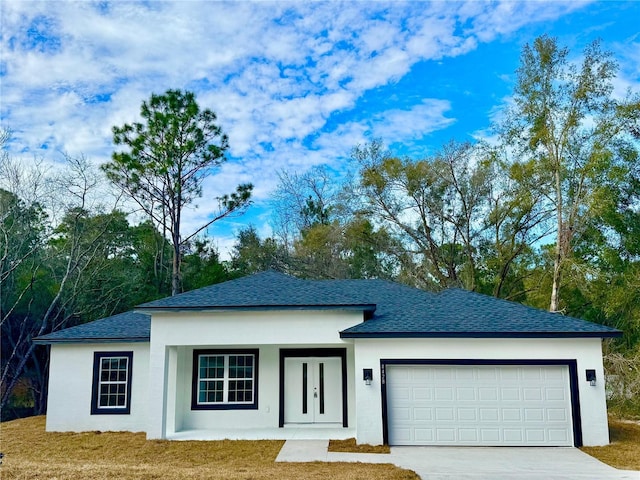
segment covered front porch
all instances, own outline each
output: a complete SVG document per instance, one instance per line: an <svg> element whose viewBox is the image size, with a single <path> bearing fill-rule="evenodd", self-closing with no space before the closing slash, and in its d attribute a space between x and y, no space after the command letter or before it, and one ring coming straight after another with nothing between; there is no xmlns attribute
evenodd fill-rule
<svg viewBox="0 0 640 480"><path fill-rule="evenodd" d="M301 425L286 425L281 428L232 428L212 430L197 429L193 430L184 430L167 435L167 440L202 440L206 441L221 440L342 440L356 437L356 427L343 427L340 425Z"/></svg>
<svg viewBox="0 0 640 480"><path fill-rule="evenodd" d="M354 356L352 343L304 345L220 345L166 346L164 350L164 391L162 425L156 424L156 434L151 424L147 438L162 438L174 440L273 439L344 439L356 436L355 415ZM219 370L220 380L203 380L203 358L207 361L220 360ZM234 364L242 358L248 362L240 382L226 363ZM244 392L241 402L232 402L230 389L242 381ZM224 385L224 391L219 398L201 386Z"/></svg>

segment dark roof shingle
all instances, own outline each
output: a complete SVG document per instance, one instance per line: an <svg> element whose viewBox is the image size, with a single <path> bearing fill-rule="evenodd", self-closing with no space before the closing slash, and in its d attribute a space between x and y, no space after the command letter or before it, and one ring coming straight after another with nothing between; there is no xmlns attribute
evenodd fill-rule
<svg viewBox="0 0 640 480"><path fill-rule="evenodd" d="M570 317L459 289L450 289L437 294L382 280L302 280L272 271L268 271L146 303L136 308L137 312L193 310L256 309L355 309L367 312L366 320L339 333L344 338L464 337L617 337L623 333L616 329ZM37 339L37 343L107 341L149 341L150 318L142 313L129 312L50 334Z"/></svg>
<svg viewBox="0 0 640 480"><path fill-rule="evenodd" d="M68 328L35 338L34 342L38 344L63 343L81 343L148 342L150 338L150 315L130 311L91 322Z"/></svg>
<svg viewBox="0 0 640 480"><path fill-rule="evenodd" d="M623 333L610 327L500 299L493 297L459 289L447 289L436 295L421 314L414 308L412 313L408 308L398 314L376 316L372 319L349 328L341 333L342 338L373 337L508 337L618 337Z"/></svg>

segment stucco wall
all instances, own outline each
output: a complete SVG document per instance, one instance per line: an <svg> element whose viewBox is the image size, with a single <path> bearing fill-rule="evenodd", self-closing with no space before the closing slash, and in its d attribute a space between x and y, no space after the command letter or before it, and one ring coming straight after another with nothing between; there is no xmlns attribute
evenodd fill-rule
<svg viewBox="0 0 640 480"><path fill-rule="evenodd" d="M601 345L601 339L583 339L384 339L359 339L355 341L355 372L361 372L363 368L373 368L374 378L372 385L367 386L362 382L356 381L357 441L360 443L380 444L383 440L382 405L380 378L380 360L385 359L561 359L577 361L578 387L581 410L583 441L584 445L603 445L609 442ZM595 369L598 381L596 386L590 386L585 379L585 369Z"/></svg>
<svg viewBox="0 0 640 480"><path fill-rule="evenodd" d="M272 345L251 346L259 349L258 402L258 409L252 410L191 410L192 380L192 363L193 347L178 347L177 366L177 380L175 395L175 429L171 430L171 425L167 424L167 433L178 432L183 430L245 428L277 428L279 423L279 347ZM355 415L354 382L352 376L354 362L352 345L339 345L347 348L348 394L349 418L355 422ZM336 345L312 345L311 348L336 348ZM309 348L309 344L290 347L287 348ZM246 345L237 345L224 348L246 348ZM213 345L204 348L219 348L219 346Z"/></svg>
<svg viewBox="0 0 640 480"><path fill-rule="evenodd" d="M339 332L362 321L362 312L329 310L323 311L294 310L290 311L248 312L181 312L177 314L153 314L151 334L151 378L158 379L150 384L150 406L148 438L166 438L167 434L184 430L226 428L277 428L279 420L279 348L347 348L347 353L349 421L352 426L355 421L355 388L352 376L354 363L352 342L340 339ZM191 410L192 353L194 348L259 348L258 410Z"/></svg>
<svg viewBox="0 0 640 480"><path fill-rule="evenodd" d="M51 346L48 402L46 427L47 431L141 431L146 431L147 419L149 356L149 343L119 344L55 344ZM133 351L131 397L131 408L129 414L117 415L91 415L91 400L94 352L111 352L113 351Z"/></svg>

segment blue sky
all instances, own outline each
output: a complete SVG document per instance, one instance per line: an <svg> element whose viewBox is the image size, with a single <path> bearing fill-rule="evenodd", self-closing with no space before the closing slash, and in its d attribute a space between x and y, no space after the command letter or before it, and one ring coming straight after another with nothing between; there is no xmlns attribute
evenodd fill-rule
<svg viewBox="0 0 640 480"><path fill-rule="evenodd" d="M97 165L108 161L113 151L111 127L138 120L140 102L171 87L195 91L200 105L214 110L230 140L229 161L206 182L200 208L186 211L184 234L195 228L207 218L209 199L232 190L237 183L252 182L255 186L254 204L246 216L217 224L209 230L224 256L237 229L252 222L264 236L269 233L269 197L277 184L278 170L301 173L316 165L326 164L339 173L346 167L352 147L379 137L396 152L417 157L431 153L450 139L471 140L490 136L489 126L509 101L522 45L545 33L554 36L571 50L572 58L577 61L584 46L598 37L620 63L615 94L622 96L629 87L640 92L640 2L518 1L355 2L77 1L12 1L1 1L2 21L0 69L2 127L12 129L11 156L28 165L39 157L54 171L65 155L84 156Z"/></svg>

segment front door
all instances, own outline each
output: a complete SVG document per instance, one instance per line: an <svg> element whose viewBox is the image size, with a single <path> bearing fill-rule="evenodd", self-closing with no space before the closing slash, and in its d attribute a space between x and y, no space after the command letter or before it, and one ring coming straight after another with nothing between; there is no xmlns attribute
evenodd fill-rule
<svg viewBox="0 0 640 480"><path fill-rule="evenodd" d="M285 423L342 423L342 398L341 357L286 357L285 362Z"/></svg>

